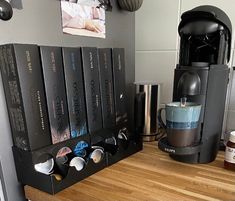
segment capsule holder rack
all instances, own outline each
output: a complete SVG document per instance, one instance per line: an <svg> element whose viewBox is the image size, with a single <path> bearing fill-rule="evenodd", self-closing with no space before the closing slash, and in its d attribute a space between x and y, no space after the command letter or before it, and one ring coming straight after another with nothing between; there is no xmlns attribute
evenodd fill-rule
<svg viewBox="0 0 235 201"><path fill-rule="evenodd" d="M59 143L52 145L33 151L25 151L16 147L12 147L15 163L18 180L24 185L28 185L51 194L55 194L60 191L78 182L103 169L106 167L115 163L122 159L127 157L141 150L142 148L142 143L139 139L135 133L129 140L128 146L123 146L122 140L118 139L118 135L117 132L119 128L113 129L102 129L99 131L94 133L81 136ZM85 166L82 170L78 171L73 167L68 166L68 171L66 175L62 180L57 180L54 174L48 175L38 172L34 168L34 164L42 162L43 157L39 157L45 155L51 155L55 160L57 152L63 147L68 147L73 150L78 142L85 141L91 146L98 145L105 142L105 139L110 138L114 137L117 141L115 154L112 154L106 151L105 151L103 159L99 163L95 163L92 159L88 158ZM56 174L57 169L55 166L55 172Z"/></svg>

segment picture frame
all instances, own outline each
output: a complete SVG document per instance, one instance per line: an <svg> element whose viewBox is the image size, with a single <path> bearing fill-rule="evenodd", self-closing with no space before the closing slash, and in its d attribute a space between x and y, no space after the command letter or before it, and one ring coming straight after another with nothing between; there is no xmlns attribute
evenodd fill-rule
<svg viewBox="0 0 235 201"><path fill-rule="evenodd" d="M4 180L2 167L1 162L0 160L0 201L8 201L7 196L5 184Z"/></svg>

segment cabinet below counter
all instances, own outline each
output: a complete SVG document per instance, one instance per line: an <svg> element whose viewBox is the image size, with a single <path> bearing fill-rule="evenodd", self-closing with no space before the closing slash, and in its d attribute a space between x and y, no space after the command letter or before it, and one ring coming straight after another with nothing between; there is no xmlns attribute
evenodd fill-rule
<svg viewBox="0 0 235 201"><path fill-rule="evenodd" d="M182 201L209 200L213 201L222 200L235 201L235 172L227 170L223 168L224 152L219 152L215 161L208 164L187 164L178 162L171 159L168 154L163 152L158 149L155 142L151 143L144 143L144 149L141 151L107 168L72 186L60 192L53 196L29 186L25 186L25 192L26 198L32 201L138 201L172 201L177 200Z"/></svg>

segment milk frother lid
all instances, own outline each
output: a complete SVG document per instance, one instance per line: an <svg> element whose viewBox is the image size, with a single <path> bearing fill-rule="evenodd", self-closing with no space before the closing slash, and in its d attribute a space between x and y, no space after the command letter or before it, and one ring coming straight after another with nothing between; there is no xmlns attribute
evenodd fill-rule
<svg viewBox="0 0 235 201"><path fill-rule="evenodd" d="M235 143L235 131L233 131L230 133L229 140L230 141L234 143Z"/></svg>

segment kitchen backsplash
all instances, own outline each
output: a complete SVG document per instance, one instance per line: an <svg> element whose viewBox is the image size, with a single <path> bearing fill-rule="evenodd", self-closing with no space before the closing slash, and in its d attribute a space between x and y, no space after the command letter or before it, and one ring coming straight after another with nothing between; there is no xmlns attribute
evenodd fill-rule
<svg viewBox="0 0 235 201"><path fill-rule="evenodd" d="M228 103L227 118L226 122L225 127L227 131L235 130L235 67L233 67L233 70L231 69L232 70L231 73L230 86L228 96ZM235 59L235 56L234 57Z"/></svg>
<svg viewBox="0 0 235 201"><path fill-rule="evenodd" d="M145 0L142 6L135 14L136 48L135 63L136 67L135 72L135 81L153 80L161 83L161 104L163 104L171 101L173 88L173 78L175 65L178 63L179 43L178 30L178 25L180 21L180 17L183 12L201 5L213 5L222 9L227 13L233 25L233 32L232 45L231 58L229 63L229 67L235 66L234 35L235 37L235 15L234 8L235 10L234 0L173 0ZM235 130L235 74L230 81L229 87L233 87L228 89L228 94L224 122L224 130ZM229 95L229 94L231 94L231 99Z"/></svg>

